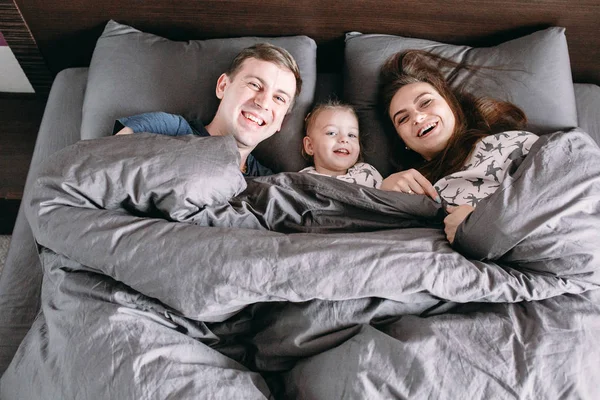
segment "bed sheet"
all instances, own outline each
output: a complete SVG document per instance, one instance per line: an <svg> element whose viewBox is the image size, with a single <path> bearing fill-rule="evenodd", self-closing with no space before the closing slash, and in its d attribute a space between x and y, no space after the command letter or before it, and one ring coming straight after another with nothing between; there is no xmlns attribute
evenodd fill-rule
<svg viewBox="0 0 600 400"><path fill-rule="evenodd" d="M592 397L598 393L598 382L600 251L596 242L599 224L600 150L586 133L575 131L541 137L528 155L515 164L499 190L477 208L456 236L461 253L449 246L442 233L440 206L425 197L383 192L320 176L290 173L244 181L236 180L237 168L228 169L227 183L237 182L223 203L187 184L216 178L199 164L218 146L236 147L230 138L170 138L146 135L82 142L56 154L41 169L26 208L40 251L44 271L41 312L2 379L1 398L137 398L141 397L350 398L454 398L459 394L472 398L525 398ZM125 142L139 143L135 154L123 158ZM225 162L238 166L234 151ZM176 178L166 172L167 165L178 170ZM536 208L524 213L522 205L534 203ZM85 371L83 384L72 385Z"/></svg>
<svg viewBox="0 0 600 400"><path fill-rule="evenodd" d="M42 272L36 245L21 206L13 234L10 249L3 273L0 277L0 338L0 375L7 368L24 336L30 328L40 308L40 296ZM28 197L32 179L36 175L38 165L53 153L79 140L79 129L81 122L81 110L87 77L88 68L71 68L57 74L38 136L24 197ZM575 84L575 89L580 125L594 137L596 142L600 142L600 115L597 111L600 107L600 87L588 84ZM317 85L316 99L326 99L331 92L341 93L339 77L320 73Z"/></svg>

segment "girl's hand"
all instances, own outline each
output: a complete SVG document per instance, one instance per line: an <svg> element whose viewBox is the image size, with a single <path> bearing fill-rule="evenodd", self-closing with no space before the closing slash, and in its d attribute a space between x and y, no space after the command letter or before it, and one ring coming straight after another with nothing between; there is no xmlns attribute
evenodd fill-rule
<svg viewBox="0 0 600 400"><path fill-rule="evenodd" d="M421 173L414 169L407 170L392 174L382 181L381 190L404 192L402 193L427 195L436 201L440 202L437 192L431 183Z"/></svg>
<svg viewBox="0 0 600 400"><path fill-rule="evenodd" d="M456 232L458 227L465 219L475 208L469 205L461 205L459 206L448 206L447 208L448 214L444 220L445 227L444 229L446 236L451 245L454 241Z"/></svg>

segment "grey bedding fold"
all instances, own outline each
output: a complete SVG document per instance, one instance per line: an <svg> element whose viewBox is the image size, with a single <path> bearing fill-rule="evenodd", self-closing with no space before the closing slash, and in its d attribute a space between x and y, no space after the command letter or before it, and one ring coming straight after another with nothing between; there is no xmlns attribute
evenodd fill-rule
<svg viewBox="0 0 600 400"><path fill-rule="evenodd" d="M320 176L290 173L244 181L239 173L236 146L230 138L170 138L153 135L107 138L79 143L53 156L41 171L26 208L41 254L44 272L41 313L2 380L1 398L241 398L289 397L306 398L457 398L525 398L586 397L597 389L600 316L598 312L600 204L600 150L585 133L574 131L543 136L528 156L516 164L499 190L481 203L458 234L456 250L444 239L441 207L426 197L379 191Z"/></svg>

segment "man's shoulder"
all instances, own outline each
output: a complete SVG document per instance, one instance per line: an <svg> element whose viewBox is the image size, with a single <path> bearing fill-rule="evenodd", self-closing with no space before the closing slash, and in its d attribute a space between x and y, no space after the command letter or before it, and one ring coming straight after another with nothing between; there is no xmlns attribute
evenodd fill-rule
<svg viewBox="0 0 600 400"><path fill-rule="evenodd" d="M247 166L247 171L245 175L251 177L266 176L274 174L272 170L267 167L263 166L252 154L249 154L246 162Z"/></svg>
<svg viewBox="0 0 600 400"><path fill-rule="evenodd" d="M202 137L206 137L211 136L209 132L207 131L205 126L202 121L198 119L194 119L194 120L187 121L192 130L193 134Z"/></svg>

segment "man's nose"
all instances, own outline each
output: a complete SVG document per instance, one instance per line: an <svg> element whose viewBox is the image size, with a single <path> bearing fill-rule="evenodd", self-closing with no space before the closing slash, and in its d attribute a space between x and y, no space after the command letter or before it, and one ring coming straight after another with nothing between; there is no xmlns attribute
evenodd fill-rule
<svg viewBox="0 0 600 400"><path fill-rule="evenodd" d="M269 97L263 92L259 93L257 93L254 99L254 104L259 107L265 110L269 110Z"/></svg>

